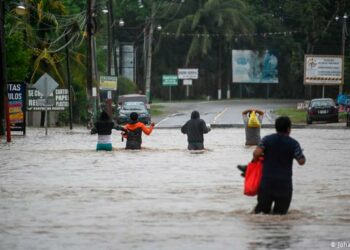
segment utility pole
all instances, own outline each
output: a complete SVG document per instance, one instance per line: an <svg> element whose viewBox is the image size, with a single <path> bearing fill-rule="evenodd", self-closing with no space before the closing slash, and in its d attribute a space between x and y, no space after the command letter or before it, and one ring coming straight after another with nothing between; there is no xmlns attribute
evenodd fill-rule
<svg viewBox="0 0 350 250"><path fill-rule="evenodd" d="M112 56L113 42L112 42L114 38L112 34L113 34L112 23L112 4L111 0L108 0L106 3L108 12L107 15L107 35L108 39L107 44L107 51L108 55L107 58L108 72L107 72L109 76L111 75L112 61Z"/></svg>
<svg viewBox="0 0 350 250"><path fill-rule="evenodd" d="M86 60L87 68L87 93L89 104L89 108L93 115L93 118L95 118L97 113L97 88L93 88L93 86L97 81L97 76L96 53L96 49L94 37L94 34L96 30L96 23L94 17L95 8L95 4L96 0L87 0L87 32L86 30L87 36L87 62Z"/></svg>
<svg viewBox="0 0 350 250"><path fill-rule="evenodd" d="M7 99L7 88L6 69L5 51L5 47L4 34L5 36L4 27L4 8L5 0L0 0L0 136L6 135L5 134L5 126L6 128L5 121L5 99Z"/></svg>
<svg viewBox="0 0 350 250"><path fill-rule="evenodd" d="M343 66L342 64L343 70L343 75L342 84L339 85L339 94L342 94L343 90L344 78L345 58L344 56L345 54L345 46L347 33L347 29L346 22L348 17L346 13L345 12L343 16L342 33L342 49L341 53L343 57Z"/></svg>
<svg viewBox="0 0 350 250"><path fill-rule="evenodd" d="M72 96L71 92L72 92L71 82L70 65L69 54L69 50L68 45L67 45L65 49L66 55L66 60L67 78L68 87L69 101L69 118L70 130L74 129L73 128L72 121ZM66 34L65 37L65 42L68 44L69 39L68 38L68 34Z"/></svg>
<svg viewBox="0 0 350 250"><path fill-rule="evenodd" d="M149 28L148 36L147 53L146 73L146 80L145 89L145 93L148 99L148 101L150 101L151 93L151 76L152 56L152 43L153 37L154 23L155 5L153 1L152 0L151 14Z"/></svg>
<svg viewBox="0 0 350 250"><path fill-rule="evenodd" d="M93 81L92 68L92 0L87 0L87 31L86 29L87 35L87 57L86 61L87 67L87 93L89 100L91 99L92 95L92 85Z"/></svg>

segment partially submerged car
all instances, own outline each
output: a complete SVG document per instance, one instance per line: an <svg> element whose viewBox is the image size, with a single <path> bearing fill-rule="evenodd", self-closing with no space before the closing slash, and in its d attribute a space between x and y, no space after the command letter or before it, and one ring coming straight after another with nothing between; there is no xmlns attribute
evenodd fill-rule
<svg viewBox="0 0 350 250"><path fill-rule="evenodd" d="M139 121L145 124L150 124L151 122L151 115L146 106L143 102L133 102L127 101L129 102L124 102L122 106L118 110L117 116L117 120L118 124L124 124L128 122L130 118L130 114L135 111L138 115L138 121Z"/></svg>
<svg viewBox="0 0 350 250"><path fill-rule="evenodd" d="M121 107L123 106L125 102L143 102L148 110L150 110L150 104L146 95L134 94L128 94L126 95L122 95L118 97L118 103L119 107Z"/></svg>
<svg viewBox="0 0 350 250"><path fill-rule="evenodd" d="M319 98L317 99L312 99L309 104L307 111L307 113L306 120L307 124L312 124L313 121L317 121L338 122L339 119L338 110L338 109L333 99L329 98Z"/></svg>

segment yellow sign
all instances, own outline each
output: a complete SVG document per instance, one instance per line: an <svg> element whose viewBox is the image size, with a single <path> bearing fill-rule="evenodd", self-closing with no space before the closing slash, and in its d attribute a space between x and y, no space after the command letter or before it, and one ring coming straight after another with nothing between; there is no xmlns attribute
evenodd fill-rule
<svg viewBox="0 0 350 250"><path fill-rule="evenodd" d="M113 76L100 76L100 90L117 90L117 77Z"/></svg>

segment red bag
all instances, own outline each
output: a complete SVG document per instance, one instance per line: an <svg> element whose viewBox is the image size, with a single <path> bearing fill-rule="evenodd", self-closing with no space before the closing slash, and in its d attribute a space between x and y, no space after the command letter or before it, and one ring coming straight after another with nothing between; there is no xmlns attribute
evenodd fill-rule
<svg viewBox="0 0 350 250"><path fill-rule="evenodd" d="M250 162L247 167L246 174L245 172L244 190L244 194L248 196L254 196L258 194L262 177L263 163L262 159L257 160L259 161L254 162Z"/></svg>

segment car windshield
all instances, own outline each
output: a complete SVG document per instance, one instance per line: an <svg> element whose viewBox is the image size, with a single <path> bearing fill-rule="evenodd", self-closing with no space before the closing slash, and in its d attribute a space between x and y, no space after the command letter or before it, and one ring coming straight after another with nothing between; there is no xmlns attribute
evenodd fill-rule
<svg viewBox="0 0 350 250"><path fill-rule="evenodd" d="M142 102L125 102L122 108L123 110L127 110L142 111L146 111L145 104Z"/></svg>
<svg viewBox="0 0 350 250"><path fill-rule="evenodd" d="M319 107L330 106L334 106L334 104L333 100L316 100L311 102L311 107Z"/></svg>

